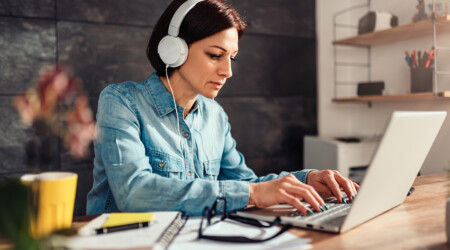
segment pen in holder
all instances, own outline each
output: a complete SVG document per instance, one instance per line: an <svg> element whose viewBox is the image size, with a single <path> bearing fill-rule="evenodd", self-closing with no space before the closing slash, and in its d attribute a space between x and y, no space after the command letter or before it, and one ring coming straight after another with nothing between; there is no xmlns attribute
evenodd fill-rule
<svg viewBox="0 0 450 250"><path fill-rule="evenodd" d="M433 74L433 68L425 68L420 67L416 68L411 68L411 93L424 92L432 92Z"/></svg>
<svg viewBox="0 0 450 250"><path fill-rule="evenodd" d="M411 93L424 92L433 92L433 74L435 62L435 56L437 53L433 46L430 50L418 51L414 50L410 53L409 51L405 51L405 59L407 63L410 68L411 74Z"/></svg>

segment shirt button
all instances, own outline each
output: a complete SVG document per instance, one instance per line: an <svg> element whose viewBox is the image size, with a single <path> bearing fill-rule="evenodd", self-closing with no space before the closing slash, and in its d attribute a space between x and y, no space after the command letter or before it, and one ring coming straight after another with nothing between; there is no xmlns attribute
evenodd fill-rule
<svg viewBox="0 0 450 250"><path fill-rule="evenodd" d="M165 165L164 161L161 161L159 164L160 167L164 167Z"/></svg>
<svg viewBox="0 0 450 250"><path fill-rule="evenodd" d="M189 177L190 176L192 175L192 171L190 169L188 172Z"/></svg>
<svg viewBox="0 0 450 250"><path fill-rule="evenodd" d="M189 134L186 132L184 132L184 137L187 138L189 137Z"/></svg>

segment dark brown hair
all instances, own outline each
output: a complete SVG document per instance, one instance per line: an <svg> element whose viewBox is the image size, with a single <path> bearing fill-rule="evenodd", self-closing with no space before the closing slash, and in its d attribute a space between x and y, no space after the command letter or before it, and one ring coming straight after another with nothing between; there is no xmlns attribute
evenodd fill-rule
<svg viewBox="0 0 450 250"><path fill-rule="evenodd" d="M237 29L239 38L242 37L246 30L246 24L234 8L223 0L204 0L195 5L187 14L182 21L179 32L179 37L185 40L188 45L212 35L223 30L234 27ZM174 0L167 8L157 22L150 37L147 48L147 57L159 76L165 76L165 65L160 58L157 49L159 43L162 38L168 34L168 30L169 24L175 12L186 0ZM169 67L169 75L171 75L174 69Z"/></svg>

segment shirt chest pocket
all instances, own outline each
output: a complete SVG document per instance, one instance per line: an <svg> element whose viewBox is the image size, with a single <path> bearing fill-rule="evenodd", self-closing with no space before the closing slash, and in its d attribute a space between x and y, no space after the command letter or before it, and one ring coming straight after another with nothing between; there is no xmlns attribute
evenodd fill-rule
<svg viewBox="0 0 450 250"><path fill-rule="evenodd" d="M220 164L221 160L219 159L216 160L203 162L204 174L206 178L217 180L217 178L220 172Z"/></svg>
<svg viewBox="0 0 450 250"><path fill-rule="evenodd" d="M147 154L149 155L149 162L152 168L152 172L164 177L176 178L181 179L181 174L183 170L183 164L181 160L177 158L164 153L153 151L148 150Z"/></svg>

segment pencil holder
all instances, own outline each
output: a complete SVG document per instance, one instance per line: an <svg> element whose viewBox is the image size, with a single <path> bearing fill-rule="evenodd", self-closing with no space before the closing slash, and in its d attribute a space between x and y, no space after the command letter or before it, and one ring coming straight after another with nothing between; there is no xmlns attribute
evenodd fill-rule
<svg viewBox="0 0 450 250"><path fill-rule="evenodd" d="M422 68L418 67L420 68L415 68L411 69L411 93L424 92L432 92L433 74L433 69L431 68Z"/></svg>

